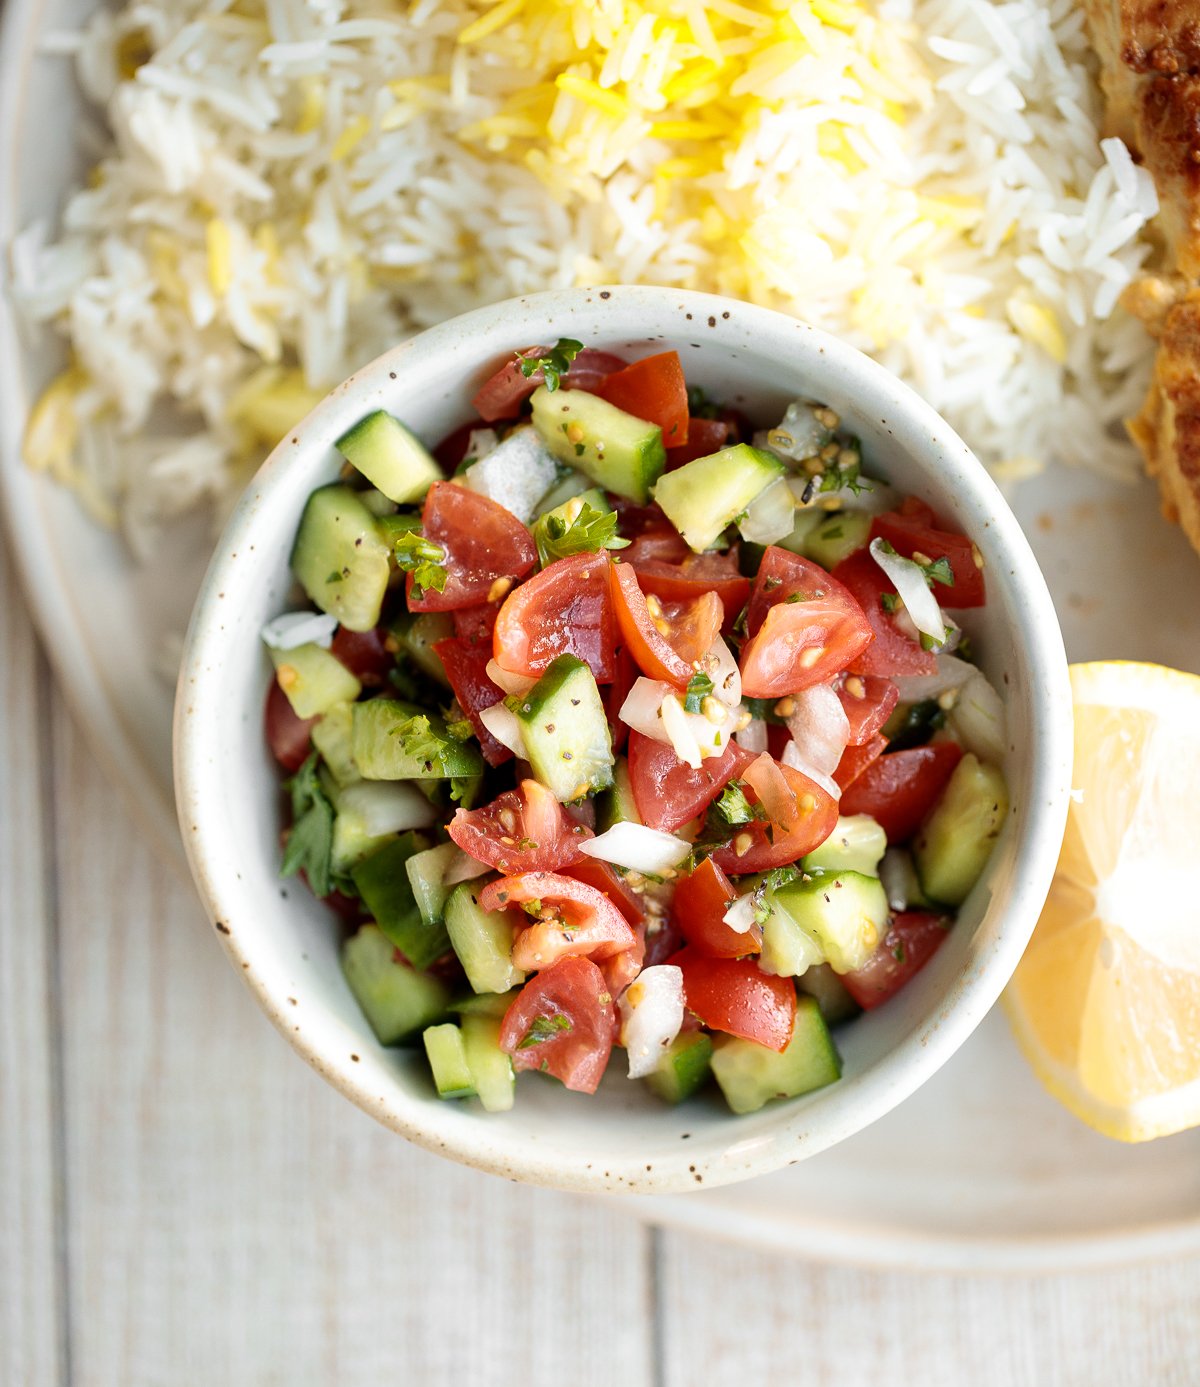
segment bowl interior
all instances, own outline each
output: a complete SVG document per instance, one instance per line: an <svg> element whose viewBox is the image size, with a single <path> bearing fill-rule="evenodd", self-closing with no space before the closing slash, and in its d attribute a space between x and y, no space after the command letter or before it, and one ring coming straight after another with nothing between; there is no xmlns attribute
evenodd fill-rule
<svg viewBox="0 0 1200 1387"><path fill-rule="evenodd" d="M308 1060L367 1111L430 1148L503 1174L572 1188L668 1191L734 1180L803 1158L850 1134L892 1107L944 1062L986 1012L1017 961L1041 905L1060 841L1070 766L1069 697L1058 627L1036 564L1003 500L961 442L903 386L853 351L790 319L729 301L671 291L625 288L541 295L477 312L424 333L345 382L278 448L251 486L219 547L193 620L177 701L176 751L180 819L196 879L228 949L274 1021ZM632 356L672 348L680 351L689 380L757 421L772 422L795 396L826 401L862 440L867 470L926 500L980 545L989 581L989 604L964 620L986 671L1008 703L1010 749L1006 766L1015 809L988 869L935 960L891 1003L837 1031L845 1076L827 1090L734 1119L715 1096L669 1110L623 1075L619 1052L596 1098L571 1094L549 1079L523 1078L513 1111L502 1116L435 1099L422 1052L379 1047L339 974L337 922L298 882L277 879L281 800L276 772L263 743L261 709L270 673L258 636L263 621L287 607L292 584L286 558L307 493L339 471L333 440L368 410L385 406L431 443L468 418L473 390L515 348L561 335Z"/></svg>

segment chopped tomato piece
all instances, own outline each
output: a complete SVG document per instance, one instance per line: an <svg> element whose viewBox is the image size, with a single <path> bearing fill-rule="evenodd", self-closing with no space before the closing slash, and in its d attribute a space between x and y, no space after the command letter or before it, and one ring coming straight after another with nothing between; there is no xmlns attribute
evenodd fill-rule
<svg viewBox="0 0 1200 1387"><path fill-rule="evenodd" d="M575 863L561 869L563 875L571 877L604 893L633 926L641 924L646 916L642 899L607 862L582 854Z"/></svg>
<svg viewBox="0 0 1200 1387"><path fill-rule="evenodd" d="M264 708L264 724L266 740L276 760L284 769L293 774L299 770L311 752L311 730L319 718L300 719L273 677L269 685Z"/></svg>
<svg viewBox="0 0 1200 1387"><path fill-rule="evenodd" d="M500 1042L517 1071L542 1070L559 1079L568 1089L594 1094L609 1060L616 1029L616 1012L611 992L598 966L586 959L568 956L528 981L506 1011L501 1027Z"/></svg>
<svg viewBox="0 0 1200 1387"><path fill-rule="evenodd" d="M645 927L641 924L632 926L635 941L632 946L598 962L611 994L615 1000L634 981L644 966L646 953Z"/></svg>
<svg viewBox="0 0 1200 1387"><path fill-rule="evenodd" d="M671 471L699 458L708 456L726 446L730 433L730 424L725 420L690 417L688 427L688 435L686 444L666 447L666 470Z"/></svg>
<svg viewBox="0 0 1200 1387"><path fill-rule="evenodd" d="M853 595L816 564L777 546L767 548L754 585L747 616L747 628L751 638L742 650L740 665L744 695L751 697L778 697L823 683L848 666L871 642L871 626Z"/></svg>
<svg viewBox="0 0 1200 1387"><path fill-rule="evenodd" d="M742 772L741 778L748 790L747 797L754 803L761 803L769 818L765 821L756 819L731 830L731 842L713 853L714 861L727 873L735 875L765 871L794 862L823 843L836 826L839 805L826 790L799 771L775 761L764 753Z"/></svg>
<svg viewBox="0 0 1200 1387"><path fill-rule="evenodd" d="M504 669L536 678L559 654L570 653L587 663L599 683L610 682L614 676L616 633L608 559L603 555L587 553L556 560L511 593L502 606L493 632L494 657Z"/></svg>
<svg viewBox="0 0 1200 1387"><path fill-rule="evenodd" d="M952 586L934 582L934 592L941 605L953 608L983 607L986 601L985 583L981 565L976 562L977 548L968 538L960 534L938 529L918 515L890 512L875 517L870 536L884 538L904 557L922 556L922 562L947 558L954 578Z"/></svg>
<svg viewBox="0 0 1200 1387"><path fill-rule="evenodd" d="M456 609L451 613L456 637L472 645L482 644L486 646L490 656L492 648L492 635L500 606L499 601L472 607Z"/></svg>
<svg viewBox="0 0 1200 1387"><path fill-rule="evenodd" d="M687 389L682 366L677 351L668 351L644 358L607 377L594 392L616 407L638 418L660 426L664 447L684 446L689 440L689 422Z"/></svg>
<svg viewBox="0 0 1200 1387"><path fill-rule="evenodd" d="M512 751L496 739L480 719L480 712L503 700L504 693L487 675L487 665L491 657L489 645L472 645L454 636L434 644L433 649L442 662L456 699L469 720L479 740L482 753L489 765L497 766L512 758Z"/></svg>
<svg viewBox="0 0 1200 1387"><path fill-rule="evenodd" d="M843 792L861 776L866 769L876 761L887 747L887 739L879 733L861 745L847 745L832 777L841 788Z"/></svg>
<svg viewBox="0 0 1200 1387"><path fill-rule="evenodd" d="M612 681L602 695L608 720L610 724L614 754L619 754L625 747L630 729L619 717L620 711L639 674L638 668L627 648L621 647L616 654Z"/></svg>
<svg viewBox="0 0 1200 1387"><path fill-rule="evenodd" d="M453 483L437 482L430 487L423 509L422 528L426 537L444 547L447 580L443 591L427 588L418 599L413 596L414 577L409 573L406 590L410 611L450 611L495 599L535 565L538 556L530 533L507 509L491 499Z"/></svg>
<svg viewBox="0 0 1200 1387"><path fill-rule="evenodd" d="M470 421L456 429L444 438L433 450L435 458L447 474L453 474L466 457L471 435L475 431L498 424L512 423L516 422L514 409L514 417L502 420L485 421L479 419Z"/></svg>
<svg viewBox="0 0 1200 1387"><path fill-rule="evenodd" d="M650 916L645 926L645 953L644 966L647 967L666 962L682 947L684 941L676 926L667 920Z"/></svg>
<svg viewBox="0 0 1200 1387"><path fill-rule="evenodd" d="M912 836L939 798L962 755L962 748L952 742L941 742L885 754L867 767L844 794L841 803L843 815L868 814L881 824L890 843L902 842Z"/></svg>
<svg viewBox="0 0 1200 1387"><path fill-rule="evenodd" d="M705 759L697 770L679 760L671 746L632 730L629 737L628 762L633 798L642 822L650 827L670 832L693 819L711 804L724 787L752 762L755 757L730 740L721 756Z"/></svg>
<svg viewBox="0 0 1200 1387"><path fill-rule="evenodd" d="M573 864L580 857L579 844L593 836L590 830L571 819L550 792L533 779L526 779L514 790L504 792L488 804L473 810L458 809L447 827L451 840L476 860L509 874L552 871Z"/></svg>
<svg viewBox="0 0 1200 1387"><path fill-rule="evenodd" d="M922 649L919 643L899 629L895 623L895 616L884 610L884 596L896 599L896 590L866 548L851 555L834 569L832 576L852 594L859 604L874 634L874 638L846 667L852 674L888 676L907 674L930 674L936 672L936 660L933 654Z"/></svg>
<svg viewBox="0 0 1200 1387"><path fill-rule="evenodd" d="M540 368L527 377L522 372L519 359L545 356L551 348L545 346L534 346L523 350L493 373L474 396L472 402L482 419L490 423L513 417L518 413L520 405L544 382L544 374ZM564 386L592 391L611 374L624 368L626 364L622 357L586 347L576 357L562 381Z"/></svg>
<svg viewBox="0 0 1200 1387"><path fill-rule="evenodd" d="M614 604L618 625L629 649L643 674L685 688L695 672L696 665L711 647L721 628L725 613L720 598L712 592L678 602L665 602L652 593L648 598L642 593L636 571L625 563L611 564Z"/></svg>
<svg viewBox="0 0 1200 1387"><path fill-rule="evenodd" d="M693 872L677 881L671 909L671 920L687 943L705 955L728 958L737 958L761 952L762 930L756 925L740 934L724 922L725 911L737 895L729 879L712 858L707 858Z"/></svg>
<svg viewBox="0 0 1200 1387"><path fill-rule="evenodd" d="M387 632L378 627L362 632L352 631L340 625L330 645L330 652L366 687L381 687L387 683L389 675L395 664L395 658L386 646Z"/></svg>
<svg viewBox="0 0 1200 1387"><path fill-rule="evenodd" d="M647 594L654 594L664 601L679 602L715 592L725 608L725 630L730 629L745 606L750 594L750 580L739 573L736 546L723 553L709 552L694 555L674 530L647 532L634 539L629 547L621 552L621 560L637 571L641 590Z"/></svg>
<svg viewBox="0 0 1200 1387"><path fill-rule="evenodd" d="M508 876L492 882L481 892L480 901L485 910L496 910L537 902L537 917L524 916L525 924L513 945L513 964L530 972L546 968L566 956L587 956L599 962L637 945L637 937L621 912L604 893L578 880L552 872L537 871Z"/></svg>
<svg viewBox="0 0 1200 1387"><path fill-rule="evenodd" d="M872 1009L891 997L923 967L938 949L948 933L949 920L936 915L922 912L904 912L893 916L881 945L862 967L841 977L841 981L857 1003L865 1009Z"/></svg>
<svg viewBox="0 0 1200 1387"><path fill-rule="evenodd" d="M887 721L899 700L899 690L893 681L877 676L849 675L838 680L835 687L850 726L848 745L854 747L868 743Z"/></svg>
<svg viewBox="0 0 1200 1387"><path fill-rule="evenodd" d="M686 1006L706 1027L746 1038L781 1053L792 1038L796 1006L796 993L792 978L764 975L753 960L708 957L688 946L668 960L681 968Z"/></svg>

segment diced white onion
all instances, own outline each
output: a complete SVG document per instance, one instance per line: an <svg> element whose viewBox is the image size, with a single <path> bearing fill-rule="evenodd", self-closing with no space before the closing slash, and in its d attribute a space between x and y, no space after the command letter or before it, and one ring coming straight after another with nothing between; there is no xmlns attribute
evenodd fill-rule
<svg viewBox="0 0 1200 1387"><path fill-rule="evenodd" d="M639 872L659 876L676 867L691 851L690 843L672 834L630 821L622 821L614 825L604 833L580 843L579 848L585 855Z"/></svg>
<svg viewBox="0 0 1200 1387"><path fill-rule="evenodd" d="M743 516L738 522L738 529L743 539L753 543L768 545L791 534L795 524L795 500L786 480L781 477L764 489L748 506Z"/></svg>
<svg viewBox="0 0 1200 1387"><path fill-rule="evenodd" d="M486 674L490 680L507 694L519 697L524 696L538 681L534 678L507 670L493 658L486 663Z"/></svg>
<svg viewBox="0 0 1200 1387"><path fill-rule="evenodd" d="M664 699L675 691L671 685L642 676L635 680L619 712L619 718L630 728L654 740L666 743L670 741L662 722L660 711Z"/></svg>
<svg viewBox="0 0 1200 1387"><path fill-rule="evenodd" d="M326 648L330 647L338 626L337 618L331 615L307 611L281 614L264 624L261 631L261 638L268 647L277 650L290 650L309 643Z"/></svg>
<svg viewBox="0 0 1200 1387"><path fill-rule="evenodd" d="M831 430L817 419L815 412L816 406L798 400L791 402L778 426L755 436L755 446L764 447L782 458L792 461L801 461L818 453L831 439Z"/></svg>
<svg viewBox="0 0 1200 1387"><path fill-rule="evenodd" d="M835 801L839 801L842 793L841 788L831 776L805 761L794 741L790 739L781 758L782 764L799 771L827 792Z"/></svg>
<svg viewBox="0 0 1200 1387"><path fill-rule="evenodd" d="M986 761L1000 766L1003 762L1006 750L1006 718L1004 705L998 693L979 670L974 669L963 686L949 714L949 725L967 751Z"/></svg>
<svg viewBox="0 0 1200 1387"><path fill-rule="evenodd" d="M475 879L493 870L488 864L481 862L460 849L457 855L451 862L444 875L443 881L447 885L453 885L465 881Z"/></svg>
<svg viewBox="0 0 1200 1387"><path fill-rule="evenodd" d="M655 740L671 745L680 759L698 769L703 759L719 756L724 752L741 712L741 679L737 664L727 644L719 637L697 664L713 683L712 697L724 705L726 712L721 721L715 724L703 712L687 713L679 690L669 683L638 677L620 710L619 717L627 726Z"/></svg>
<svg viewBox="0 0 1200 1387"><path fill-rule="evenodd" d="M939 643L946 639L946 626L936 599L928 584L924 570L914 561L888 551L890 547L881 537L871 541L869 548L871 555L894 585L901 600L919 631Z"/></svg>
<svg viewBox="0 0 1200 1387"><path fill-rule="evenodd" d="M464 458L470 458L477 462L486 457L498 447L500 441L496 430L489 428L473 429L468 437Z"/></svg>
<svg viewBox="0 0 1200 1387"><path fill-rule="evenodd" d="M510 709L501 702L480 711L479 716L484 725L493 736L522 760L527 760L528 756L520 723Z"/></svg>
<svg viewBox="0 0 1200 1387"><path fill-rule="evenodd" d="M724 923L737 933L748 933L755 923L755 891L748 891L735 899L729 906L723 916Z"/></svg>
<svg viewBox="0 0 1200 1387"><path fill-rule="evenodd" d="M537 503L553 484L558 474L558 464L546 448L532 426L524 426L515 430L493 449L465 470L463 478L470 489L491 499L508 509L523 524L528 524L536 512Z"/></svg>
<svg viewBox="0 0 1200 1387"><path fill-rule="evenodd" d="M903 848L888 848L879 865L879 877L884 888L890 910L898 912L907 909L909 892L914 870L908 854Z"/></svg>
<svg viewBox="0 0 1200 1387"><path fill-rule="evenodd" d="M976 671L974 666L950 654L941 654L936 657L937 673L926 676L898 676L894 679L902 701L906 703L915 703L938 697L945 692L962 687Z"/></svg>
<svg viewBox="0 0 1200 1387"><path fill-rule="evenodd" d="M439 816L439 812L423 794L412 785L404 782L374 781L361 781L342 789L338 795L338 813L349 812L360 817L365 832L372 837L431 826Z"/></svg>
<svg viewBox="0 0 1200 1387"><path fill-rule="evenodd" d="M678 758L694 769L699 769L703 760L700 745L679 697L673 693L666 695L660 707L661 723Z"/></svg>
<svg viewBox="0 0 1200 1387"><path fill-rule="evenodd" d="M768 751L768 737L767 724L763 719L753 718L746 726L735 734L735 739L739 746L748 751L756 753Z"/></svg>
<svg viewBox="0 0 1200 1387"><path fill-rule="evenodd" d="M654 1071L663 1053L675 1040L682 1026L684 1015L684 995L681 969L674 965L662 964L644 969L622 994L617 1003L621 1018L620 1043L627 1048L630 1079L642 1078Z"/></svg>
<svg viewBox="0 0 1200 1387"><path fill-rule="evenodd" d="M849 721L841 701L830 684L816 686L792 695L794 710L786 720L800 758L826 775L831 775L836 768L849 741L850 731Z"/></svg>
<svg viewBox="0 0 1200 1387"><path fill-rule="evenodd" d="M736 711L742 697L740 669L727 643L719 636L700 661L701 667L713 682L715 696Z"/></svg>

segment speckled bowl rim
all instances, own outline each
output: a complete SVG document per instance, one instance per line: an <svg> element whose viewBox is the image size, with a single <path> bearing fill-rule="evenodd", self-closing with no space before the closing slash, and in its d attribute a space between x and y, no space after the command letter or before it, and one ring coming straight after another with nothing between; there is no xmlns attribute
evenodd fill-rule
<svg viewBox="0 0 1200 1387"><path fill-rule="evenodd" d="M435 326L373 361L333 391L272 453L249 486L219 542L192 614L176 698L174 743L177 807L185 849L198 891L227 952L273 1024L304 1059L357 1106L407 1139L450 1158L505 1177L576 1191L677 1192L750 1178L825 1150L884 1115L929 1078L964 1042L993 1005L1019 960L1045 898L1057 859L1068 805L1072 747L1071 698L1061 632L1045 582L1024 534L987 472L941 417L910 388L865 355L830 335L782 314L718 296L640 285L542 292L482 308ZM412 352L452 354L464 335L496 336L499 353L515 344L564 336L586 304L587 316L624 334L631 306L647 336L685 314L694 331L720 335L732 315L783 351L851 381L897 428L927 439L938 458L937 491L954 487L986 524L991 581L1011 590L1031 681L1033 764L1028 800L1015 826L1014 856L1021 864L1004 914L993 925L988 910L976 932L991 928L981 960L961 974L926 1025L864 1071L823 1092L836 1096L822 1105L781 1104L774 1107L769 1138L739 1140L738 1119L731 1118L726 1148L708 1155L687 1147L648 1168L640 1157L597 1149L586 1162L490 1127L485 1115L465 1126L451 1115L452 1105L406 1091L397 1080L384 1093L366 1068L313 1032L321 1030L295 1011L286 980L272 975L245 910L236 864L216 860L211 806L225 768L206 754L205 701L220 697L224 632L219 597L236 593L246 574L231 557L253 548L257 516L303 459L308 438L335 439L362 415L362 400L384 379L396 380Z"/></svg>

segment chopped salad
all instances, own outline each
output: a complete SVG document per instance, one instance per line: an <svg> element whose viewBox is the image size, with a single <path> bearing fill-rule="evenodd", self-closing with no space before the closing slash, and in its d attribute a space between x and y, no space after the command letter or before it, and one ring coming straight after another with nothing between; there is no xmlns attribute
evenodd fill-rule
<svg viewBox="0 0 1200 1387"><path fill-rule="evenodd" d="M475 417L430 451L398 418L377 410L339 439L343 476L308 497L290 561L310 605L273 619L262 634L276 671L266 703L266 739L290 779L282 873L299 873L344 921L343 970L381 1044L423 1043L438 1095L479 1098L489 1112L512 1106L516 1072L534 1070L592 1094L620 1047L628 1075L675 1103L714 1080L735 1113L836 1081L841 1066L830 1028L887 1001L931 959L984 866L1007 815L1004 710L949 610L982 607L987 594L980 551L924 503L866 475L860 446L829 407L798 399L765 429L688 385L676 352L630 361L568 339L516 353L474 395Z"/></svg>

